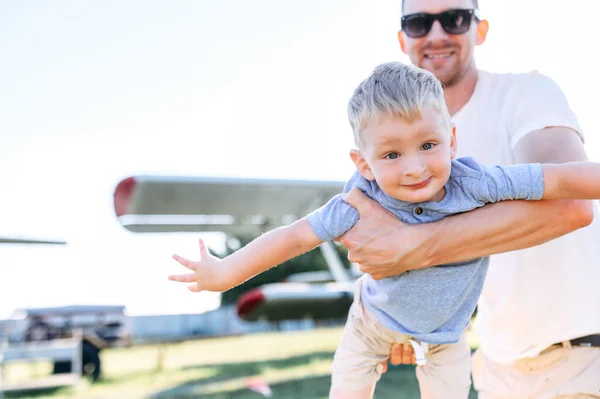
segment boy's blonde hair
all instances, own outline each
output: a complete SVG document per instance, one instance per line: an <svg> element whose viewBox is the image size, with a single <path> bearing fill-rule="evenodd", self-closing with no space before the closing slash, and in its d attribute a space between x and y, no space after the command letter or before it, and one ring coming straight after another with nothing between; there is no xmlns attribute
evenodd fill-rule
<svg viewBox="0 0 600 399"><path fill-rule="evenodd" d="M348 116L354 135L355 144L360 147L361 141L361 133L371 118L382 113L404 119L409 123L422 117L424 108L430 107L441 113L450 129L451 121L443 95L442 85L434 75L426 70L396 62L389 62L376 67L369 77L362 82L355 90L348 104Z"/></svg>

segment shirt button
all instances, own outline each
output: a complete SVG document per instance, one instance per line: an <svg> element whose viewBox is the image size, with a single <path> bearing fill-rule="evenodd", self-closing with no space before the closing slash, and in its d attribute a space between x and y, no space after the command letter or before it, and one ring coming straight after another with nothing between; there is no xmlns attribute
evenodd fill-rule
<svg viewBox="0 0 600 399"><path fill-rule="evenodd" d="M423 213L423 209L421 207L417 207L416 209L415 207L415 212L417 215L421 215Z"/></svg>

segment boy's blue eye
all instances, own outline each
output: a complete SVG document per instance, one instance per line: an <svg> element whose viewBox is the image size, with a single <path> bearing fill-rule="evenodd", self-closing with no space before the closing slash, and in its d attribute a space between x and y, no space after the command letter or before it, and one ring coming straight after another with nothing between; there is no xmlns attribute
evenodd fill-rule
<svg viewBox="0 0 600 399"><path fill-rule="evenodd" d="M386 156L389 159L397 159L399 155L398 153L394 152L390 153Z"/></svg>
<svg viewBox="0 0 600 399"><path fill-rule="evenodd" d="M432 143L425 143L424 145L423 143L422 149L425 150L429 150L433 148L434 144Z"/></svg>

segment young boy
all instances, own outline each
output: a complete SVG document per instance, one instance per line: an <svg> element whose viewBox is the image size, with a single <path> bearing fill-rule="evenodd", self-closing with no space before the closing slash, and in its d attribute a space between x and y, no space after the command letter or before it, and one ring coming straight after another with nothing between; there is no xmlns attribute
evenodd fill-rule
<svg viewBox="0 0 600 399"><path fill-rule="evenodd" d="M348 112L357 148L349 153L358 170L343 190L360 189L406 223L425 223L439 220L446 216L472 210L491 202L519 199L600 199L600 164L583 162L555 165L532 164L487 168L468 158L454 160L457 148L455 132L445 104L441 85L430 72L398 63L388 63L379 66L355 91L349 103ZM479 258L465 262L412 271L387 279L375 280L366 274L356 284L355 297L333 363L331 398L371 398L377 381L381 375L381 362L387 358L394 342L412 342L418 361L417 373L422 398L467 398L470 387L470 353L464 334L482 288L488 265L488 258ZM170 276L170 280L195 283L189 290L225 291L257 274L340 236L358 221L358 212L346 203L341 193L321 208L292 224L266 233L245 247L222 260L209 255L201 240L200 244L201 260L195 262L173 255L174 259L194 273Z"/></svg>

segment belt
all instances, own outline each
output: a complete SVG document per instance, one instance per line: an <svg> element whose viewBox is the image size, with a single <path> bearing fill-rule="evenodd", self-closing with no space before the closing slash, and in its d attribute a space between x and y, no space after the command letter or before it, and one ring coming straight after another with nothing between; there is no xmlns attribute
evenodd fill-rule
<svg viewBox="0 0 600 399"><path fill-rule="evenodd" d="M570 342L572 346L586 347L600 347L600 334L594 334L596 335L591 335L578 338L571 340L570 341Z"/></svg>

